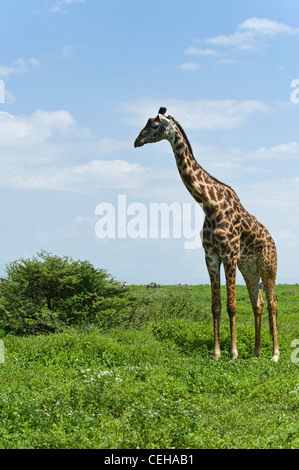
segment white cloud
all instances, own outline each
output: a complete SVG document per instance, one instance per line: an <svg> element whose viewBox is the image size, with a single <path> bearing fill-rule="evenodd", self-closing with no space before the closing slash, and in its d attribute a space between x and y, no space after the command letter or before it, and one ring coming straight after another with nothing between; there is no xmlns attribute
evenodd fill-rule
<svg viewBox="0 0 299 470"><path fill-rule="evenodd" d="M138 164L130 163L123 158L109 159L108 155L133 147L132 141L119 141L106 137L101 139L95 138L89 130L79 126L70 113L65 110L49 112L39 110L31 115L15 116L5 112L0 112L0 161L1 165L0 180L0 187L12 189L31 190L46 190L88 192L96 192L119 189L133 190L153 184L161 178L169 176L169 172L152 168L146 168ZM80 164L69 163L76 159Z"/></svg>
<svg viewBox="0 0 299 470"><path fill-rule="evenodd" d="M258 162L263 165L268 167L263 170L259 165L259 171L270 172L275 172L275 168L277 168L277 162L272 166L268 165L267 161L276 162L284 161L288 162L293 161L299 161L299 143L295 141L285 143L273 146L274 147L267 147L263 146L254 151L244 153L239 150L232 152L229 157L230 163L235 162L242 166L242 165L254 162ZM290 171L290 166L286 168Z"/></svg>
<svg viewBox="0 0 299 470"><path fill-rule="evenodd" d="M114 139L106 137L99 139L92 135L91 131L87 128L80 126L69 112L65 110L59 110L50 112L41 110L37 110L34 114L17 116L6 112L0 112L0 162L8 161L11 165L15 160L17 163L36 164L36 163L43 164L49 162L49 156L51 156L51 161L59 160L63 157L80 156L98 157L100 155L106 155L132 146L132 142L126 141L118 141Z"/></svg>
<svg viewBox="0 0 299 470"><path fill-rule="evenodd" d="M71 45L61 46L61 55L62 59L67 60L71 60L73 59L74 51L74 47Z"/></svg>
<svg viewBox="0 0 299 470"><path fill-rule="evenodd" d="M38 143L44 142L50 139L53 135L58 134L64 136L71 133L75 134L78 130L78 126L69 112L62 110L50 112L46 112L41 110L38 110L31 115L15 116L6 112L0 112L0 156L2 150L8 148L6 147L15 148L20 146L23 148ZM84 133L83 128L80 133Z"/></svg>
<svg viewBox="0 0 299 470"><path fill-rule="evenodd" d="M255 31L259 34L261 34L265 36L274 37L281 33L292 34L299 32L299 28L295 28L290 26L283 23L280 23L274 20L270 20L266 18L253 17L246 20L239 25L239 29L244 30L250 30Z"/></svg>
<svg viewBox="0 0 299 470"><path fill-rule="evenodd" d="M50 190L88 193L115 190L138 191L147 187L155 185L159 186L159 179L168 179L170 184L173 177L177 178L177 174L173 171L154 168L146 168L138 164L128 162L124 160L93 160L85 164L63 167L57 165L37 166L33 168L19 166L18 168L10 167L4 168L0 176L0 187L5 188L24 190Z"/></svg>
<svg viewBox="0 0 299 470"><path fill-rule="evenodd" d="M196 47L190 47L185 50L185 52L186 54L195 55L207 56L216 55L218 54L216 50L214 49L209 48L207 49L203 49Z"/></svg>
<svg viewBox="0 0 299 470"><path fill-rule="evenodd" d="M120 141L110 138L99 139L92 135L89 129L79 126L70 113L64 110L50 112L39 110L31 115L16 116L5 112L0 112L0 161L1 165L0 186L7 188L22 189L57 189L76 190L77 186L81 190L88 190L88 185L92 186L93 190L97 185L109 185L109 181L113 181L113 172L128 181L123 184L131 185L128 173L135 174L137 170L124 162L117 160L111 162L99 159L99 158L132 146L132 142ZM89 163L80 165L65 166L75 159L87 159Z"/></svg>
<svg viewBox="0 0 299 470"><path fill-rule="evenodd" d="M257 151L248 154L247 158L263 160L299 160L299 143L295 141L289 142L291 143L277 145L270 148L264 147L259 148Z"/></svg>
<svg viewBox="0 0 299 470"><path fill-rule="evenodd" d="M236 60L232 59L222 59L218 62L221 64L227 65L236 64L237 62Z"/></svg>
<svg viewBox="0 0 299 470"><path fill-rule="evenodd" d="M54 13L56 13L63 12L63 8L62 8L64 5L78 3L83 3L87 0L59 0L51 7L50 11Z"/></svg>
<svg viewBox="0 0 299 470"><path fill-rule="evenodd" d="M88 129L79 126L70 113L64 110L49 112L39 110L28 116L14 116L5 112L0 113L0 160L1 164L0 187L5 188L29 190L45 190L87 192L99 192L103 190L124 190L137 193L142 188L143 197L157 197L167 201L171 194L176 199L178 189L177 185L178 177L176 168L166 169L145 167L139 164L127 162L125 158L108 158L109 154L132 148L132 140L120 141L110 138L96 139ZM169 110L182 124L184 128L218 128L217 126L237 125L249 114L259 111L268 112L267 106L260 102L212 101L187 102L176 100L161 103L154 100L124 104L123 109L128 116L129 123L144 125L148 118L155 115L161 105L169 105ZM253 152L245 153L240 149L223 150L211 145L204 145L197 142L192 142L196 158L203 167L221 180L232 184L239 179L241 174L246 180L246 173L271 173L273 168L263 168L262 162L268 159L285 160L298 159L299 151L299 142L284 143L270 148L262 147ZM171 153L171 147L160 145L156 151L163 154L167 148L167 153ZM179 198L189 195L182 184ZM206 118L210 119L210 127L207 126ZM75 159L81 163L69 163ZM167 181L167 186L161 180Z"/></svg>
<svg viewBox="0 0 299 470"><path fill-rule="evenodd" d="M5 91L5 103L8 104L12 104L16 102L16 98L13 93L9 91L6 88Z"/></svg>
<svg viewBox="0 0 299 470"><path fill-rule="evenodd" d="M285 169L284 173L285 177L291 174L290 170L294 165L294 161L299 161L299 143L295 142L285 143L271 147L261 147L254 151L248 152L238 148L221 149L213 145L204 145L193 141L194 156L199 158L199 163L210 172L219 179L225 181L233 181L236 177L236 181L241 177L243 181L249 178L245 176L251 174L268 175L266 178L281 175L281 168L278 162L284 161L291 162ZM268 160L274 163L269 165Z"/></svg>
<svg viewBox="0 0 299 470"><path fill-rule="evenodd" d="M195 71L202 67L201 66L199 63L192 62L188 62L180 65L180 68L185 71Z"/></svg>
<svg viewBox="0 0 299 470"><path fill-rule="evenodd" d="M0 65L0 77L7 78L11 75L15 74L24 73L30 72L35 69L39 66L39 60L35 58L31 58L27 60L23 58L18 58L18 59L14 61L9 65Z"/></svg>
<svg viewBox="0 0 299 470"><path fill-rule="evenodd" d="M148 118L155 116L158 110L162 105L167 107L170 115L174 116L186 129L227 129L236 128L240 126L248 116L258 112L271 112L272 108L268 105L258 100L247 100L243 101L231 100L203 100L189 101L173 99L164 99L163 101L155 99L142 99L132 102L123 104L121 110L128 115L124 120L131 125L144 125Z"/></svg>
<svg viewBox="0 0 299 470"><path fill-rule="evenodd" d="M289 25L265 18L252 17L241 23L233 34L227 35L221 35L206 39L205 42L216 46L224 46L233 47L240 50L255 50L269 40L275 39L280 35L285 34L292 35L299 32L299 28L296 28Z"/></svg>

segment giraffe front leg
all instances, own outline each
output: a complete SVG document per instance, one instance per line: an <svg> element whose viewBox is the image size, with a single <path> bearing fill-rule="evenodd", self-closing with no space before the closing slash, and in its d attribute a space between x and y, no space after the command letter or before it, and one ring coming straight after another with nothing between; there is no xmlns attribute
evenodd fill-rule
<svg viewBox="0 0 299 470"><path fill-rule="evenodd" d="M220 329L221 305L220 290L220 267L221 261L216 257L206 255L206 261L207 267L209 274L211 283L212 299L212 303L211 308L213 316L214 332L214 343L213 354L214 358L218 360L221 356L220 345L220 337L219 333Z"/></svg>
<svg viewBox="0 0 299 470"><path fill-rule="evenodd" d="M236 327L235 323L237 308L236 295L236 291L235 287L236 285L236 281L237 259L232 259L224 263L225 274L226 276L227 298L227 309L230 321L230 330L231 342L230 355L232 359L238 359L238 354L236 340Z"/></svg>

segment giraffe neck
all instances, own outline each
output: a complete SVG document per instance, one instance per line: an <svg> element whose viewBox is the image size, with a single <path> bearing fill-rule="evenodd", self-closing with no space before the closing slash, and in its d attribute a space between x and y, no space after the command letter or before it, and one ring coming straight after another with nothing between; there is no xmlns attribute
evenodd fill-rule
<svg viewBox="0 0 299 470"><path fill-rule="evenodd" d="M186 187L197 202L203 205L203 209L207 215L210 211L218 205L218 201L217 192L219 184L213 177L202 168L194 158L191 146L183 130L176 125L175 130L169 140L172 146L179 172L182 179Z"/></svg>

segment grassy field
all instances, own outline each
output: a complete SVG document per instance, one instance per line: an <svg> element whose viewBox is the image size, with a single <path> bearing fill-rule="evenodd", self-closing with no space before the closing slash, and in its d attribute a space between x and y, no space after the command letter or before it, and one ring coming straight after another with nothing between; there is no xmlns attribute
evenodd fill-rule
<svg viewBox="0 0 299 470"><path fill-rule="evenodd" d="M229 357L229 327L227 314L223 310L221 328L222 357L218 362L212 358L213 336L209 286L164 287L152 291L138 285L129 288L144 301L130 324L107 329L100 329L91 324L70 328L57 334L20 337L9 335L1 337L5 345L5 362L0 365L0 448L53 449L95 448L102 449L147 449L245 448L250 449L299 448L298 410L299 398L298 364L290 359L297 355L291 341L299 337L299 286L277 286L279 346L282 355L277 365L271 362L271 339L269 334L267 309L264 310L262 329L262 357L257 360L252 359L254 343L254 322L246 289L238 285L237 335L239 359L232 362ZM225 288L222 292L225 307Z"/></svg>

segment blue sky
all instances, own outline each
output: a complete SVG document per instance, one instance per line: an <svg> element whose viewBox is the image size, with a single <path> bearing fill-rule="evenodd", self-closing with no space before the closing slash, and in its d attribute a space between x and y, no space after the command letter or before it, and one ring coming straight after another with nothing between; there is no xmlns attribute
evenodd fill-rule
<svg viewBox="0 0 299 470"><path fill-rule="evenodd" d="M41 249L79 259L88 259L98 267L107 269L118 280L130 283L208 283L202 248L186 251L183 239L117 238L98 239L94 230L100 217L94 212L100 203L110 203L118 212L118 197L125 194L128 205L138 203L149 209L151 203L193 203L178 174L170 146L166 141L134 150L134 140L149 117L155 117L160 106L166 106L170 114L180 121L188 136L198 162L210 173L236 190L244 206L267 226L277 245L279 256L278 282L298 282L299 246L299 141L298 136L299 84L292 88L290 83L299 78L298 59L299 41L298 0L226 1L171 0L146 2L111 0L107 2L96 0L12 0L0 2L0 78L5 86L5 102L0 104L0 183L1 199L0 212L2 221L0 262L1 272L9 261L34 255Z"/></svg>

